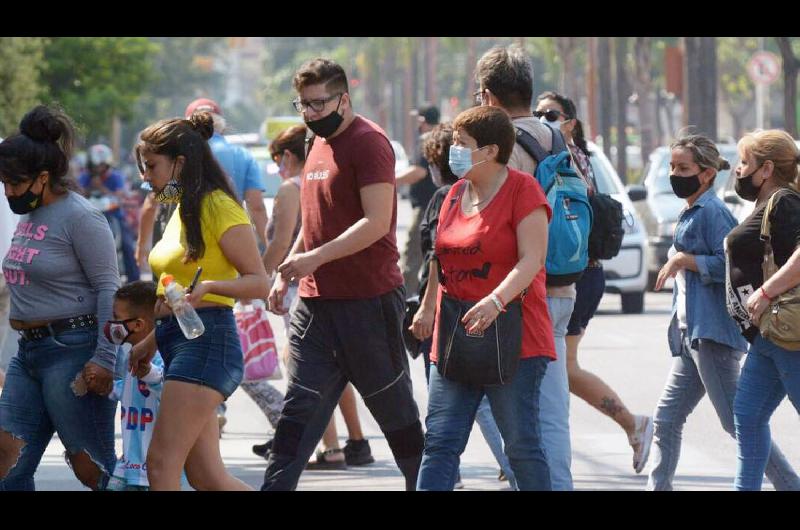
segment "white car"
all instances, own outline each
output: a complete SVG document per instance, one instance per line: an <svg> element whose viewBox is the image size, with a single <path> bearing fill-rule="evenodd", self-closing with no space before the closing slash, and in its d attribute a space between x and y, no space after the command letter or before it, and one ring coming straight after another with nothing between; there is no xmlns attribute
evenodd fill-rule
<svg viewBox="0 0 800 530"><path fill-rule="evenodd" d="M616 171L601 149L589 141L588 148L593 153L590 159L599 191L609 195L621 203L624 208L625 219L623 226L625 233L619 254L612 259L603 261L606 281L605 291L609 293L621 294L622 313L642 313L644 309L644 296L647 285L648 272L646 267L648 251L647 235L643 224L626 192L625 188Z"/></svg>

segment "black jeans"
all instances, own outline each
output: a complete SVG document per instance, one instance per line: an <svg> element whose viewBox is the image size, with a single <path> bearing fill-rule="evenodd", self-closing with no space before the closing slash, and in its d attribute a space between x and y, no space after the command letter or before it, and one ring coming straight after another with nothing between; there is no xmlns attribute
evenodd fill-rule
<svg viewBox="0 0 800 530"><path fill-rule="evenodd" d="M301 298L291 320L287 392L268 461L262 490L294 490L308 460L322 436L342 392L348 381L356 388L386 437L408 485L414 486L424 442L418 411L413 395L408 363L401 331L405 308L405 291L400 287L388 293L374 298L351 300L319 300L311 298Z"/></svg>

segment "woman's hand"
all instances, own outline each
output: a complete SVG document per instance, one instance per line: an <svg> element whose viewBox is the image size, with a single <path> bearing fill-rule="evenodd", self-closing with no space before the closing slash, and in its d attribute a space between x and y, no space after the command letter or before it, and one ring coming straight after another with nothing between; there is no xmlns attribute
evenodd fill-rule
<svg viewBox="0 0 800 530"><path fill-rule="evenodd" d="M408 328L416 338L421 341L426 339L432 336L435 314L435 309L427 309L421 305L413 318L412 325Z"/></svg>
<svg viewBox="0 0 800 530"><path fill-rule="evenodd" d="M468 333L478 333L482 332L490 326L498 316L500 312L495 305L491 298L485 297L471 308L464 316L461 321L465 326Z"/></svg>
<svg viewBox="0 0 800 530"><path fill-rule="evenodd" d="M185 300L189 303L194 307L197 307L202 300L203 296L207 294L211 294L211 287L212 281L202 281L195 285L195 286L191 293L185 293Z"/></svg>
<svg viewBox="0 0 800 530"><path fill-rule="evenodd" d="M86 384L87 390L96 394L103 396L108 395L113 388L113 373L109 370L89 361L84 366L82 373L83 378Z"/></svg>
<svg viewBox="0 0 800 530"><path fill-rule="evenodd" d="M757 326L763 313L769 306L770 301L767 297L763 295L760 288L750 295L750 296L746 302L746 306L750 320L754 324Z"/></svg>
<svg viewBox="0 0 800 530"><path fill-rule="evenodd" d="M659 292L669 277L673 279L680 270L685 268L682 261L684 255L683 252L678 252L668 260L666 264L661 269L658 274L655 285L655 290Z"/></svg>
<svg viewBox="0 0 800 530"><path fill-rule="evenodd" d="M268 297L268 308L270 312L279 315L283 315L288 312L283 308L284 302L284 298L288 291L289 283L284 278L282 274L277 274Z"/></svg>

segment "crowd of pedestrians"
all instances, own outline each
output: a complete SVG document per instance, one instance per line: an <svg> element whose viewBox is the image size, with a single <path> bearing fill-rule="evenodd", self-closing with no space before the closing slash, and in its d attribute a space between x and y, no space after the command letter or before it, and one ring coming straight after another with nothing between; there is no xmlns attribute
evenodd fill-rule
<svg viewBox="0 0 800 530"><path fill-rule="evenodd" d="M653 415L634 415L602 379L578 365L578 348L604 292L603 252L592 242L615 235L599 233L602 203L576 104L566 95L546 91L534 101L532 65L520 46L492 47L475 65L475 105L443 123L435 105L417 108L419 140L415 164L396 175L394 153L384 129L355 111L344 68L322 57L303 64L293 76L294 107L304 121L273 138L268 150L282 180L270 216L263 205L263 172L248 151L225 140L225 120L217 102L203 98L190 103L183 118L162 119L140 132L134 153L145 191L139 219L130 223L122 207L129 189L107 146L91 146L85 171L71 179L75 127L63 110L39 105L23 116L18 132L0 142L0 174L7 200L0 207L0 348L12 329L18 333L18 350L0 377L0 490L35 490L34 475L53 434L58 433L75 476L92 490L251 490L227 470L219 451L226 401L240 385L263 411L275 433L252 451L266 459L262 491L294 490L304 469L336 469L375 462L356 410L356 391L379 426L409 490L452 490L460 484L459 463L474 423L478 424L499 466L499 478L515 490L572 490L569 397L575 394L617 423L627 434L635 474L650 464L647 490L672 490L686 418L707 393L723 428L737 442L736 490L759 490L765 474L778 490L800 490L800 478L771 438L768 419L786 396L800 413L800 314L800 199L798 173L800 150L787 132L753 131L739 141L735 191L756 208L740 225L713 191L717 172L730 167L713 142L700 134L685 134L671 143L670 180L675 196L685 200L668 260L658 275L656 288L674 278L672 315L664 330L674 362ZM284 322L287 344L281 355L288 377L285 396L267 381L244 380L245 364L233 305L261 299ZM403 258L396 245L397 186L410 184L413 220ZM424 359L429 399L423 427L411 384L408 354ZM341 449L333 415L339 405L349 437ZM114 423L119 400L123 453L115 454ZM152 281L139 279L140 267L152 270Z"/></svg>

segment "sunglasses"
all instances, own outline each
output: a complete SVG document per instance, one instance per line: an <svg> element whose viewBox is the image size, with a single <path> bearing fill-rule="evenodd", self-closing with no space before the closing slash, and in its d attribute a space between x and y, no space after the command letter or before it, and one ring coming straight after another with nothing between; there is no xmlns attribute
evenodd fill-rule
<svg viewBox="0 0 800 530"><path fill-rule="evenodd" d="M571 119L568 115L556 109L550 109L545 111L534 111L533 116L537 118L544 116L547 121L558 121L559 116L563 116L565 120Z"/></svg>

